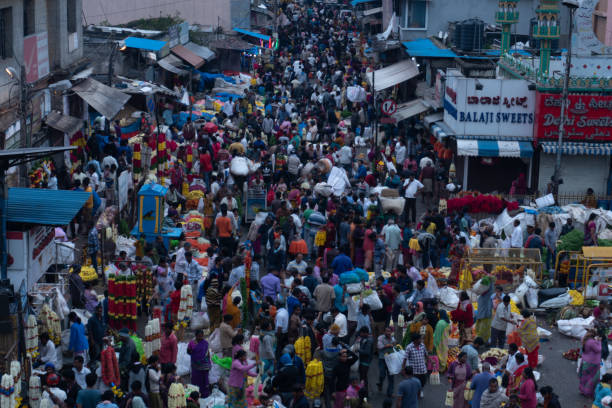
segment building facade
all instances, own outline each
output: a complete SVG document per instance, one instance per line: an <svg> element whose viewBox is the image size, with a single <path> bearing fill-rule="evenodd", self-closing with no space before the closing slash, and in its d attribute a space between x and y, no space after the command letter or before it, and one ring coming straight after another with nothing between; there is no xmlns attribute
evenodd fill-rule
<svg viewBox="0 0 612 408"><path fill-rule="evenodd" d="M84 24L93 24L118 25L139 19L163 16L177 16L192 24L197 24L216 28L220 27L225 31L230 31L234 28L250 29L251 2L247 0L192 0L176 2L161 2L157 0L141 0L137 2L127 2L123 0L83 0L83 8Z"/></svg>
<svg viewBox="0 0 612 408"><path fill-rule="evenodd" d="M0 107L0 134L3 134L2 146L6 148L26 145L21 138L20 104L21 86L19 78L24 71L25 77L21 83L28 85L28 100L26 106L25 122L30 136L27 144L34 145L38 143L36 135L41 128L42 120L52 108L63 110L63 98L54 98L48 86L53 76L70 74L71 70L83 60L81 15L82 11L82 0L0 0L0 85ZM12 78L6 73L5 68L12 68L18 76ZM52 107L52 100L58 101L59 106Z"/></svg>

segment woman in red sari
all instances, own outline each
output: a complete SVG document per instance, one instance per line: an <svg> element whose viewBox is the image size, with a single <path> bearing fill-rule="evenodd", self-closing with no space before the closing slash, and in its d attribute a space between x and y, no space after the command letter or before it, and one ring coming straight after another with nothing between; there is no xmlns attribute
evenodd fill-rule
<svg viewBox="0 0 612 408"><path fill-rule="evenodd" d="M467 340L471 340L472 336L472 327L474 322L473 317L473 310L471 302L467 292L463 291L460 294L460 301L456 309L450 313L452 320L458 323L460 336L460 344L463 344Z"/></svg>

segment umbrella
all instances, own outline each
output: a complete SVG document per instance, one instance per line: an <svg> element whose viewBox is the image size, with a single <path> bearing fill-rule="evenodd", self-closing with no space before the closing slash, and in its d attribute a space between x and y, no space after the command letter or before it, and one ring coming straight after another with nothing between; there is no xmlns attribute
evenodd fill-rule
<svg viewBox="0 0 612 408"><path fill-rule="evenodd" d="M208 122L204 125L203 130L208 133L213 133L217 131L218 130L218 126L215 124L211 122Z"/></svg>

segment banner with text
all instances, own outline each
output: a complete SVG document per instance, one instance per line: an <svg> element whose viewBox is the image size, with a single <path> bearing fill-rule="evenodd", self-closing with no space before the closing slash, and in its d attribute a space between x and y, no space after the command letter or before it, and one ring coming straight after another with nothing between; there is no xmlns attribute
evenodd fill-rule
<svg viewBox="0 0 612 408"><path fill-rule="evenodd" d="M584 141L612 141L612 96L590 95L569 95L569 103L565 125L565 140ZM561 95L557 94L538 93L536 99L536 115L535 138L545 140L557 140L560 125Z"/></svg>

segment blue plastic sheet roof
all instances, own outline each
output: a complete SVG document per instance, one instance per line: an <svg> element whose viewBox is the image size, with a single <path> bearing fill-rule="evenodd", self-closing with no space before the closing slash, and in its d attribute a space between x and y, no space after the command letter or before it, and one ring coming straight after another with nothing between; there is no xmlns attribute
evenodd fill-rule
<svg viewBox="0 0 612 408"><path fill-rule="evenodd" d="M140 190L137 195L158 196L165 196L168 190L167 188L161 185L153 183L148 183L150 184L145 184Z"/></svg>
<svg viewBox="0 0 612 408"><path fill-rule="evenodd" d="M511 54L517 53L524 56L532 56L532 54L527 51L519 49L513 50L512 48L510 51ZM501 52L501 50L491 50L484 53L487 55L494 56L500 56Z"/></svg>
<svg viewBox="0 0 612 408"><path fill-rule="evenodd" d="M126 47L140 49L150 51L158 51L162 49L165 45L167 41L161 41L148 39L144 38L134 37L127 37L124 41Z"/></svg>
<svg viewBox="0 0 612 408"><path fill-rule="evenodd" d="M359 4L373 2L378 0L352 0L351 3L351 4L353 7Z"/></svg>
<svg viewBox="0 0 612 408"><path fill-rule="evenodd" d="M269 41L270 40L270 36L259 33L254 32L239 28L233 28L233 31L260 39L265 41Z"/></svg>
<svg viewBox="0 0 612 408"><path fill-rule="evenodd" d="M416 57L445 58L453 58L458 56L450 49L444 49L440 48L435 44L428 38L423 38L425 39L421 39L405 42L402 43L405 48L407 53L411 56Z"/></svg>
<svg viewBox="0 0 612 408"><path fill-rule="evenodd" d="M8 191L8 198L7 221L13 223L20 223L46 225L68 225L92 194L90 192L66 190L32 189L33 188L10 188Z"/></svg>

